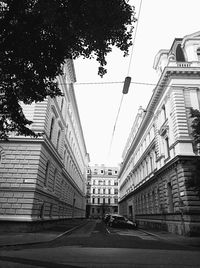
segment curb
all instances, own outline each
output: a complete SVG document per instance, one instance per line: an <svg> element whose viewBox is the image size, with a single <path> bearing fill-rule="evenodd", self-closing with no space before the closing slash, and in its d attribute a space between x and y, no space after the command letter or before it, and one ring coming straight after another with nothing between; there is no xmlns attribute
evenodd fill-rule
<svg viewBox="0 0 200 268"><path fill-rule="evenodd" d="M192 245L189 243L186 242L188 241L181 241L180 239L180 241L177 239L168 239L164 237L159 235L159 234L152 233L142 229L138 229L141 231L147 234L155 237L161 240L163 240L167 243L168 243L181 246L185 247L196 248L196 245Z"/></svg>
<svg viewBox="0 0 200 268"><path fill-rule="evenodd" d="M55 237L55 238L43 241L33 242L22 243L6 245L7 244L1 245L0 244L0 248L14 247L18 246L31 245L35 245L39 244L48 243L56 240L62 237L62 236L70 234L77 229L80 228L88 223L88 221L85 222L72 228L68 230L63 233L62 233Z"/></svg>
<svg viewBox="0 0 200 268"><path fill-rule="evenodd" d="M62 237L62 236L71 234L73 231L80 228L88 223L88 221L87 221L83 223L68 230L63 233L62 233L55 238L49 241L53 241Z"/></svg>

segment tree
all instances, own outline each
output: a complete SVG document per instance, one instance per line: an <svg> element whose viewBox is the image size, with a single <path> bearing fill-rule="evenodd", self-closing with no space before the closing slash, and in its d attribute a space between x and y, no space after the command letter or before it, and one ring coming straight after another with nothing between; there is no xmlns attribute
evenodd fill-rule
<svg viewBox="0 0 200 268"><path fill-rule="evenodd" d="M191 126L192 128L192 135L194 139L194 143L198 150L198 147L200 143L200 111L196 109L191 108L190 112L191 116L191 118L193 118Z"/></svg>
<svg viewBox="0 0 200 268"><path fill-rule="evenodd" d="M85 58L95 58L100 64L98 74L102 77L106 72L106 55L111 52L114 45L124 52L125 57L128 53L128 49L132 45L131 38L133 28L132 23L135 22L134 13L134 8L125 0L21 0L1 0L0 5L0 89L1 94L0 105L0 138L5 139L10 131L16 131L17 134L24 135L36 135L33 131L29 129L29 124L33 123L25 118L20 102L27 104L43 101L48 96L55 97L61 94L56 81L56 77L63 74L62 67L66 59L70 58L75 59L81 56Z"/></svg>
<svg viewBox="0 0 200 268"><path fill-rule="evenodd" d="M186 187L191 188L193 188L197 193L200 198L200 157L198 156L191 162L193 169L191 178L186 181ZM197 151L198 155L199 154L200 136L200 111L196 109L191 108L190 113L191 118L193 118L191 125L192 129L192 135L194 139L194 147Z"/></svg>

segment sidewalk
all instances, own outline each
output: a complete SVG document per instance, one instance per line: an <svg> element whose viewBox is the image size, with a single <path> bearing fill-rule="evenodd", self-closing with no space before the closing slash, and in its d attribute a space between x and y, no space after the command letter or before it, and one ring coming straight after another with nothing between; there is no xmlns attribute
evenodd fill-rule
<svg viewBox="0 0 200 268"><path fill-rule="evenodd" d="M70 220L66 223L57 224L57 225L48 229L42 230L36 232L22 233L0 233L0 247L6 246L28 244L41 243L45 242L49 242L65 234L69 233L78 228L86 224L89 221L86 219L73 219L75 220Z"/></svg>
<svg viewBox="0 0 200 268"><path fill-rule="evenodd" d="M149 230L143 229L139 229L142 231L148 234L156 237L162 240L168 241L170 243L178 244L184 246L199 247L200 249L200 237L193 237L183 236L176 234L171 233L164 231Z"/></svg>

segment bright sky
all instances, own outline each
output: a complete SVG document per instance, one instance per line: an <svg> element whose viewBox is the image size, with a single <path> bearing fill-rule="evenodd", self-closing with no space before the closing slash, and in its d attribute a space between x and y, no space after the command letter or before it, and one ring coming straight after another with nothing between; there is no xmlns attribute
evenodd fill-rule
<svg viewBox="0 0 200 268"><path fill-rule="evenodd" d="M77 85L74 86L86 145L91 160L90 165L97 164L102 164L116 166L121 163L123 151L139 106L142 105L145 109L150 99L154 86L141 85L132 83L129 89L129 93L124 96L116 127L111 149L110 154L108 153L114 126L122 95L123 84L102 84L80 85L78 83L111 82L123 82L127 74L130 60L130 56L124 58L122 52L115 47L107 58L107 73L102 79L97 75L98 69L98 63L94 60L79 59L75 61L75 70L77 79ZM186 35L194 33L200 30L200 0L143 0L142 3L133 52L129 76L132 76L132 82L150 83L156 84L158 81L158 77L153 67L154 58L160 49L169 49L175 38L181 38ZM132 0L128 2L135 6L136 10L136 19L138 16L138 11L141 0Z"/></svg>

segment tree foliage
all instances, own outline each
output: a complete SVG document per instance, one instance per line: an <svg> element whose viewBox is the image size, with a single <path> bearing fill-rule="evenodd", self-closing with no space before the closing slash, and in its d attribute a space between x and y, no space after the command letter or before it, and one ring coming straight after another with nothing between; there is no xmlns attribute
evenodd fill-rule
<svg viewBox="0 0 200 268"><path fill-rule="evenodd" d="M197 193L200 198L200 157L198 156L191 162L193 170L192 175L192 176L186 183L186 187L194 189ZM191 124L192 130L192 135L194 139L194 144L195 150L199 153L198 151L200 148L199 149L200 143L200 111L196 109L191 108L190 113L192 119L193 119Z"/></svg>
<svg viewBox="0 0 200 268"><path fill-rule="evenodd" d="M126 0L14 0L1 0L0 5L0 89L1 94L0 107L0 138L5 138L10 131L16 131L16 133L24 135L35 135L28 127L31 123L24 115L20 103L29 104L42 101L48 96L54 97L61 95L56 81L56 77L62 74L62 66L67 58L75 59L81 56L88 58L95 58L100 64L98 72L101 77L105 74L106 56L111 51L114 45L124 52L124 56L128 55L128 50L131 45L132 25L135 20L134 15L134 8L129 5Z"/></svg>
<svg viewBox="0 0 200 268"><path fill-rule="evenodd" d="M196 109L191 108L190 112L192 120L192 125L191 123L192 131L192 135L194 139L194 142L196 146L199 144L200 144L200 111Z"/></svg>

